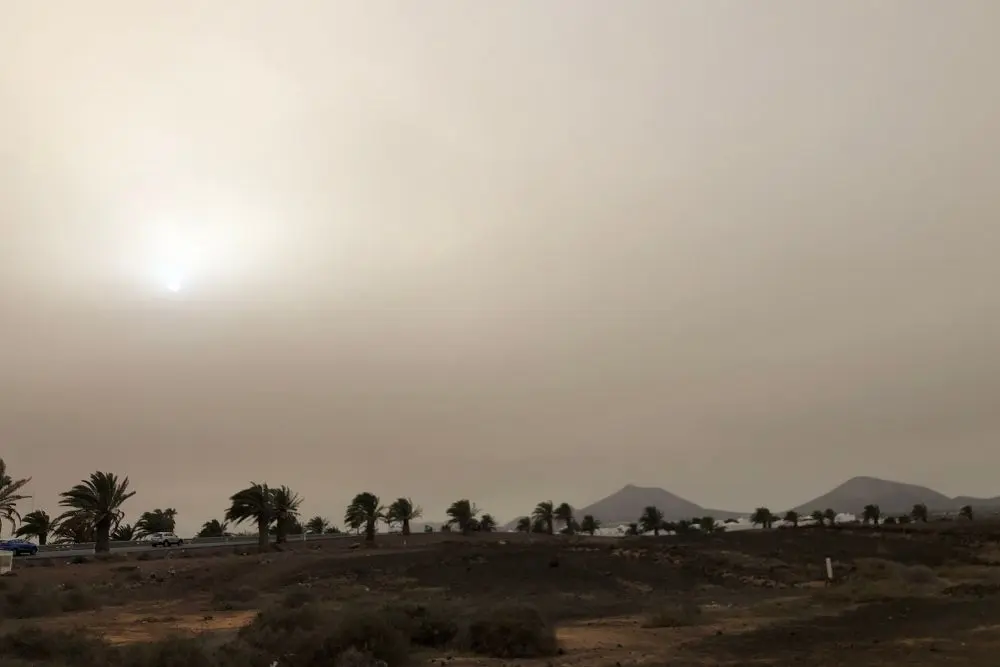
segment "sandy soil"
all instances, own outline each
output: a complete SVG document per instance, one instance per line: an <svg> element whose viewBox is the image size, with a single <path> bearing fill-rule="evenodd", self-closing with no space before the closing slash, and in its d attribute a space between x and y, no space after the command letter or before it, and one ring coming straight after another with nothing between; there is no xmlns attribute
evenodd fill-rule
<svg viewBox="0 0 1000 667"><path fill-rule="evenodd" d="M996 665L1000 639L1000 566L997 525L985 524L980 529L889 531L813 529L757 531L696 538L626 539L484 535L467 538L440 534L411 536L404 545L400 538L383 538L374 550L353 545L351 540L327 545L294 544L284 552L261 554L224 548L213 553L177 552L151 560L114 559L82 563L56 562L50 565L19 563L0 591L33 590L84 591L98 601L83 611L54 611L26 620L3 619L1 632L15 632L26 624L57 628L82 627L115 643L149 642L180 633L228 639L252 619L258 609L297 590L336 606L375 601L447 601L479 610L509 600L532 603L557 623L561 654L551 659L517 661L526 665L581 667L640 665L887 665ZM693 605L702 613L684 627L646 627L657 608L680 601ZM511 665L513 661L424 650L415 660L455 665ZM823 581L824 558L833 558L839 583L828 587Z"/></svg>

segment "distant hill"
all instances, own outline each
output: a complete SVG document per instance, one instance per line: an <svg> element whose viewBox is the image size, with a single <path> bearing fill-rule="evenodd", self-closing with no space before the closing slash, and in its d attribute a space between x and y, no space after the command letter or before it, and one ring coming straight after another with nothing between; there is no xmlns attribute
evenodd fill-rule
<svg viewBox="0 0 1000 667"><path fill-rule="evenodd" d="M719 520L743 515L737 512L708 509L660 488L652 487L641 487L629 484L616 492L592 504L577 510L576 516L581 517L590 514L604 523L625 523L637 521L645 507L652 505L664 513L665 519L673 521L711 515Z"/></svg>
<svg viewBox="0 0 1000 667"><path fill-rule="evenodd" d="M851 479L825 494L793 509L799 514L808 514L815 510L823 510L831 508L839 512L861 513L865 505L873 503L878 505L883 513L908 513L917 503L924 503L931 511L941 511L957 509L964 503L926 487L865 476L859 476Z"/></svg>
<svg viewBox="0 0 1000 667"><path fill-rule="evenodd" d="M992 509L1000 509L1000 496L991 498L981 498L966 496L959 496L953 499L955 507L960 508L963 506L968 505L973 508Z"/></svg>
<svg viewBox="0 0 1000 667"><path fill-rule="evenodd" d="M748 513L709 509L703 507L660 488L654 487L640 487L629 484L616 492L592 504L578 509L574 507L574 515L578 521L585 515L590 514L606 525L636 522L646 506L654 505L664 513L665 520L671 521L706 516L712 516L720 520L743 516ZM505 530L514 530L522 517L518 517L501 527Z"/></svg>

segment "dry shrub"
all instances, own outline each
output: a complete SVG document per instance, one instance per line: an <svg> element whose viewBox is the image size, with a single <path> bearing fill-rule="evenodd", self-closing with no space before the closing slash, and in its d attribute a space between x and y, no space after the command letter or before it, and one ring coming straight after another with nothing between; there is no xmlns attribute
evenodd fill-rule
<svg viewBox="0 0 1000 667"><path fill-rule="evenodd" d="M259 598L259 590L246 586L230 587L224 588L216 592L213 596L212 604L214 608L227 611L244 608L247 608Z"/></svg>
<svg viewBox="0 0 1000 667"><path fill-rule="evenodd" d="M906 565L898 562L875 558L856 560L854 572L844 582L823 591L822 595L832 599L855 602L870 602L898 598L927 596L941 591L944 583L932 569L923 565Z"/></svg>
<svg viewBox="0 0 1000 667"><path fill-rule="evenodd" d="M296 608L277 605L261 611L251 624L240 630L240 638L254 648L275 656L282 656L283 662L291 667L309 667L313 665L355 662L362 659L357 654L371 661L383 661L387 667L396 667L406 663L409 655L409 643L406 636L390 621L390 615L370 610L335 612L321 609L315 605L309 604Z"/></svg>
<svg viewBox="0 0 1000 667"><path fill-rule="evenodd" d="M386 614L368 611L338 614L323 643L322 652L323 658L336 661L342 654L350 649L354 649L370 656L375 660L382 660L390 667L406 664L409 654L409 641L389 620Z"/></svg>
<svg viewBox="0 0 1000 667"><path fill-rule="evenodd" d="M383 610L392 624L396 627L415 645L433 648L440 648L446 646L454 640L461 630L455 619L460 617L456 610L437 605L403 604L386 606Z"/></svg>
<svg viewBox="0 0 1000 667"><path fill-rule="evenodd" d="M32 664L44 664L51 663L69 665L76 667L103 667L111 662L112 652L110 646L102 640L87 634L82 631L46 630L32 626L28 626L11 633L0 636L0 664L7 664L16 660L22 660Z"/></svg>
<svg viewBox="0 0 1000 667"><path fill-rule="evenodd" d="M647 613L641 625L646 628L672 628L692 626L700 622L701 618L701 608L695 603L686 601L681 603L673 603L662 605Z"/></svg>
<svg viewBox="0 0 1000 667"><path fill-rule="evenodd" d="M197 638L191 638L171 637L154 643L136 644L127 647L122 651L121 658L122 667L216 667L219 663L217 656L203 641Z"/></svg>
<svg viewBox="0 0 1000 667"><path fill-rule="evenodd" d="M10 587L0 599L0 617L24 619L53 615L62 612L61 602L54 590L43 590L34 584L25 584L23 585Z"/></svg>
<svg viewBox="0 0 1000 667"><path fill-rule="evenodd" d="M342 652L333 662L334 667L380 667L379 662L369 653L351 647Z"/></svg>
<svg viewBox="0 0 1000 667"><path fill-rule="evenodd" d="M124 562L129 560L128 553L112 551L113 552L106 552L94 555L96 560L102 562Z"/></svg>
<svg viewBox="0 0 1000 667"><path fill-rule="evenodd" d="M299 587L289 592L283 599L282 604L288 608L297 608L305 605L314 603L318 600L314 592L306 588Z"/></svg>
<svg viewBox="0 0 1000 667"><path fill-rule="evenodd" d="M75 612L96 609L101 606L100 602L97 597L91 589L74 587L60 593L58 600L61 610L67 612Z"/></svg>
<svg viewBox="0 0 1000 667"><path fill-rule="evenodd" d="M212 646L201 637L172 637L152 643L129 645L119 652L119 661L115 667L269 667L274 663L274 659L239 642L235 642L219 646Z"/></svg>
<svg viewBox="0 0 1000 667"><path fill-rule="evenodd" d="M981 565L958 564L947 567L940 570L941 577L953 582L978 582L988 584L1000 584L1000 568Z"/></svg>
<svg viewBox="0 0 1000 667"><path fill-rule="evenodd" d="M521 658L554 655L559 651L554 629L536 608L526 605L505 605L477 615L469 624L466 640L469 650L479 654L502 658Z"/></svg>
<svg viewBox="0 0 1000 667"><path fill-rule="evenodd" d="M280 647L280 643L289 636L299 631L310 633L317 631L328 621L326 614L312 604L296 608L273 605L260 611L251 623L243 627L238 635L253 645L264 648Z"/></svg>

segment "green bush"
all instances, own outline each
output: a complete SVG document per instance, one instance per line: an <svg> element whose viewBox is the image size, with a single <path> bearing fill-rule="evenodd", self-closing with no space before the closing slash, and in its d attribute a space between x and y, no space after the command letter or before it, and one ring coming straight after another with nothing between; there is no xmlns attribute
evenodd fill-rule
<svg viewBox="0 0 1000 667"><path fill-rule="evenodd" d="M468 649L479 654L502 658L522 658L553 655L559 652L554 629L535 607L524 605L508 605L477 615L470 623L467 634Z"/></svg>

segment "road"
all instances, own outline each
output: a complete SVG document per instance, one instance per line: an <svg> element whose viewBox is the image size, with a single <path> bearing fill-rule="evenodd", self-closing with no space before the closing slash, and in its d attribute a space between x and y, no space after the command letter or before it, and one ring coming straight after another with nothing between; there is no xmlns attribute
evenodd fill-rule
<svg viewBox="0 0 1000 667"><path fill-rule="evenodd" d="M190 540L186 540L182 546L174 547L153 547L148 544L140 542L111 542L111 549L112 553L130 553L143 551L168 549L173 550L187 550L217 547L240 546L253 546L257 544L257 537L231 537L229 538L194 538ZM37 555L24 557L30 559L70 558L77 556L86 556L94 554L94 544L48 545L40 548ZM300 536L288 536L288 542L311 541L323 541L339 539L349 539L357 536L346 534L325 534Z"/></svg>

